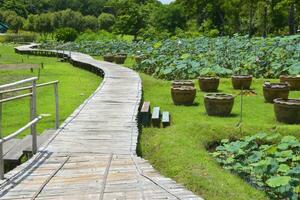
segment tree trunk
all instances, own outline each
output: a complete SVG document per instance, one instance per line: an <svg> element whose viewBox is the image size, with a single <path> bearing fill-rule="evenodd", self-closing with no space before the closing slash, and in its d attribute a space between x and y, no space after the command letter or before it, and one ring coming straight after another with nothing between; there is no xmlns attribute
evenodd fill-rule
<svg viewBox="0 0 300 200"><path fill-rule="evenodd" d="M293 1L290 2L289 11L289 33L290 35L294 35L296 33L295 18L295 2Z"/></svg>
<svg viewBox="0 0 300 200"><path fill-rule="evenodd" d="M254 10L253 2L254 1L250 0L249 16L249 28L248 33L249 37L252 37L253 33L253 24Z"/></svg>
<svg viewBox="0 0 300 200"><path fill-rule="evenodd" d="M264 11L263 22L263 30L264 28L263 32L263 36L264 38L267 37L267 31L268 33L267 29L268 19L267 17L268 13L268 8L267 1L265 1Z"/></svg>

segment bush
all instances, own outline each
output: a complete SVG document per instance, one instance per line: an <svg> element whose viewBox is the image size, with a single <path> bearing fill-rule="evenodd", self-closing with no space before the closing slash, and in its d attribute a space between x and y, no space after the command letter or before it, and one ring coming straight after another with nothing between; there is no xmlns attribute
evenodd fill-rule
<svg viewBox="0 0 300 200"><path fill-rule="evenodd" d="M112 27L115 23L115 19L114 15L107 13L102 13L98 18L100 29L108 30L109 32L112 28Z"/></svg>
<svg viewBox="0 0 300 200"><path fill-rule="evenodd" d="M75 41L78 35L78 33L75 29L71 28L59 28L61 29L57 29L55 33L55 37L57 41L68 42L70 42Z"/></svg>
<svg viewBox="0 0 300 200"><path fill-rule="evenodd" d="M23 33L21 34L8 34L4 36L4 42L23 43L30 43L36 41L37 37L37 35L32 33Z"/></svg>

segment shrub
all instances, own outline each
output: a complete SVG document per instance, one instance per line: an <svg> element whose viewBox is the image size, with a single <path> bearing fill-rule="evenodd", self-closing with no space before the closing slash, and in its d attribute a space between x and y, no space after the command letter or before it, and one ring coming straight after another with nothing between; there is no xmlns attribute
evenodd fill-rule
<svg viewBox="0 0 300 200"><path fill-rule="evenodd" d="M4 36L4 42L23 43L30 43L36 41L37 37L37 35L32 33L23 33L21 34L8 34Z"/></svg>
<svg viewBox="0 0 300 200"><path fill-rule="evenodd" d="M57 41L69 42L74 41L75 41L78 35L78 33L75 29L71 28L59 28L61 29L57 29L55 33L55 37Z"/></svg>
<svg viewBox="0 0 300 200"><path fill-rule="evenodd" d="M112 27L115 23L115 19L114 15L107 13L102 13L98 18L100 28L106 30L110 31Z"/></svg>

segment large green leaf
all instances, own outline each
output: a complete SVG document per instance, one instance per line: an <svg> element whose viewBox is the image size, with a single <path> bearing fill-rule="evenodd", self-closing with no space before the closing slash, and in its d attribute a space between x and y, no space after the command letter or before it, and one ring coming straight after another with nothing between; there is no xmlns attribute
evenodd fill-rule
<svg viewBox="0 0 300 200"><path fill-rule="evenodd" d="M275 176L273 177L272 177L266 181L267 185L270 187L277 187L284 186L288 185L291 179L291 177L289 176Z"/></svg>

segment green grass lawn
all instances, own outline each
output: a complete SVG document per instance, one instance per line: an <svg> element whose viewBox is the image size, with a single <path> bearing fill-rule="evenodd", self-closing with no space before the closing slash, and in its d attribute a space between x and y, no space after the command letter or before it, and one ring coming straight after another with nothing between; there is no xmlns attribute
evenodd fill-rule
<svg viewBox="0 0 300 200"><path fill-rule="evenodd" d="M40 57L15 54L12 45L4 44L0 44L0 64L9 63L15 64L16 63L28 63L44 63L44 69L41 70L39 83L49 82L50 81L59 80L60 122L62 122L86 99L92 94L99 85L102 79L98 76L90 72L74 67L68 63L57 62L56 58ZM20 128L24 125L29 122L29 99L23 99L3 104L3 135L7 135ZM37 93L37 110L38 114L46 114L38 124L37 129L40 134L44 129L54 128L55 124L55 102L53 85L45 88L38 88ZM35 69L33 73L28 69L16 70L0 70L0 85L39 75L38 74L38 69ZM28 133L28 131L22 134L21 137Z"/></svg>
<svg viewBox="0 0 300 200"><path fill-rule="evenodd" d="M171 82L156 79L148 75L140 73L143 82L144 100L151 102L151 106L160 106L162 111L170 111L172 122L170 127L166 128L143 128L139 142L138 153L148 160L163 174L174 179L178 182L183 184L188 188L208 200L267 199L264 192L258 191L237 176L223 169L218 164L205 148L214 141L218 141L225 138L238 138L246 135L255 134L259 132L275 133L279 133L283 135L294 135L300 139L300 125L285 125L276 122L273 110L273 105L264 103L262 91L263 79L254 79L252 87L257 92L258 96L244 96L244 105L242 134L237 126L240 118L240 97L236 97L232 117L225 118L219 117L209 117L205 111L203 97L204 93L200 91L197 80L195 80L197 88L196 106L175 106L172 101L170 88ZM232 90L231 79L222 79L220 85L221 92L237 95L241 91ZM290 97L295 97L300 98L300 91L296 92L291 92ZM130 67L134 63L129 58L125 64ZM270 80L274 82L279 80Z"/></svg>

